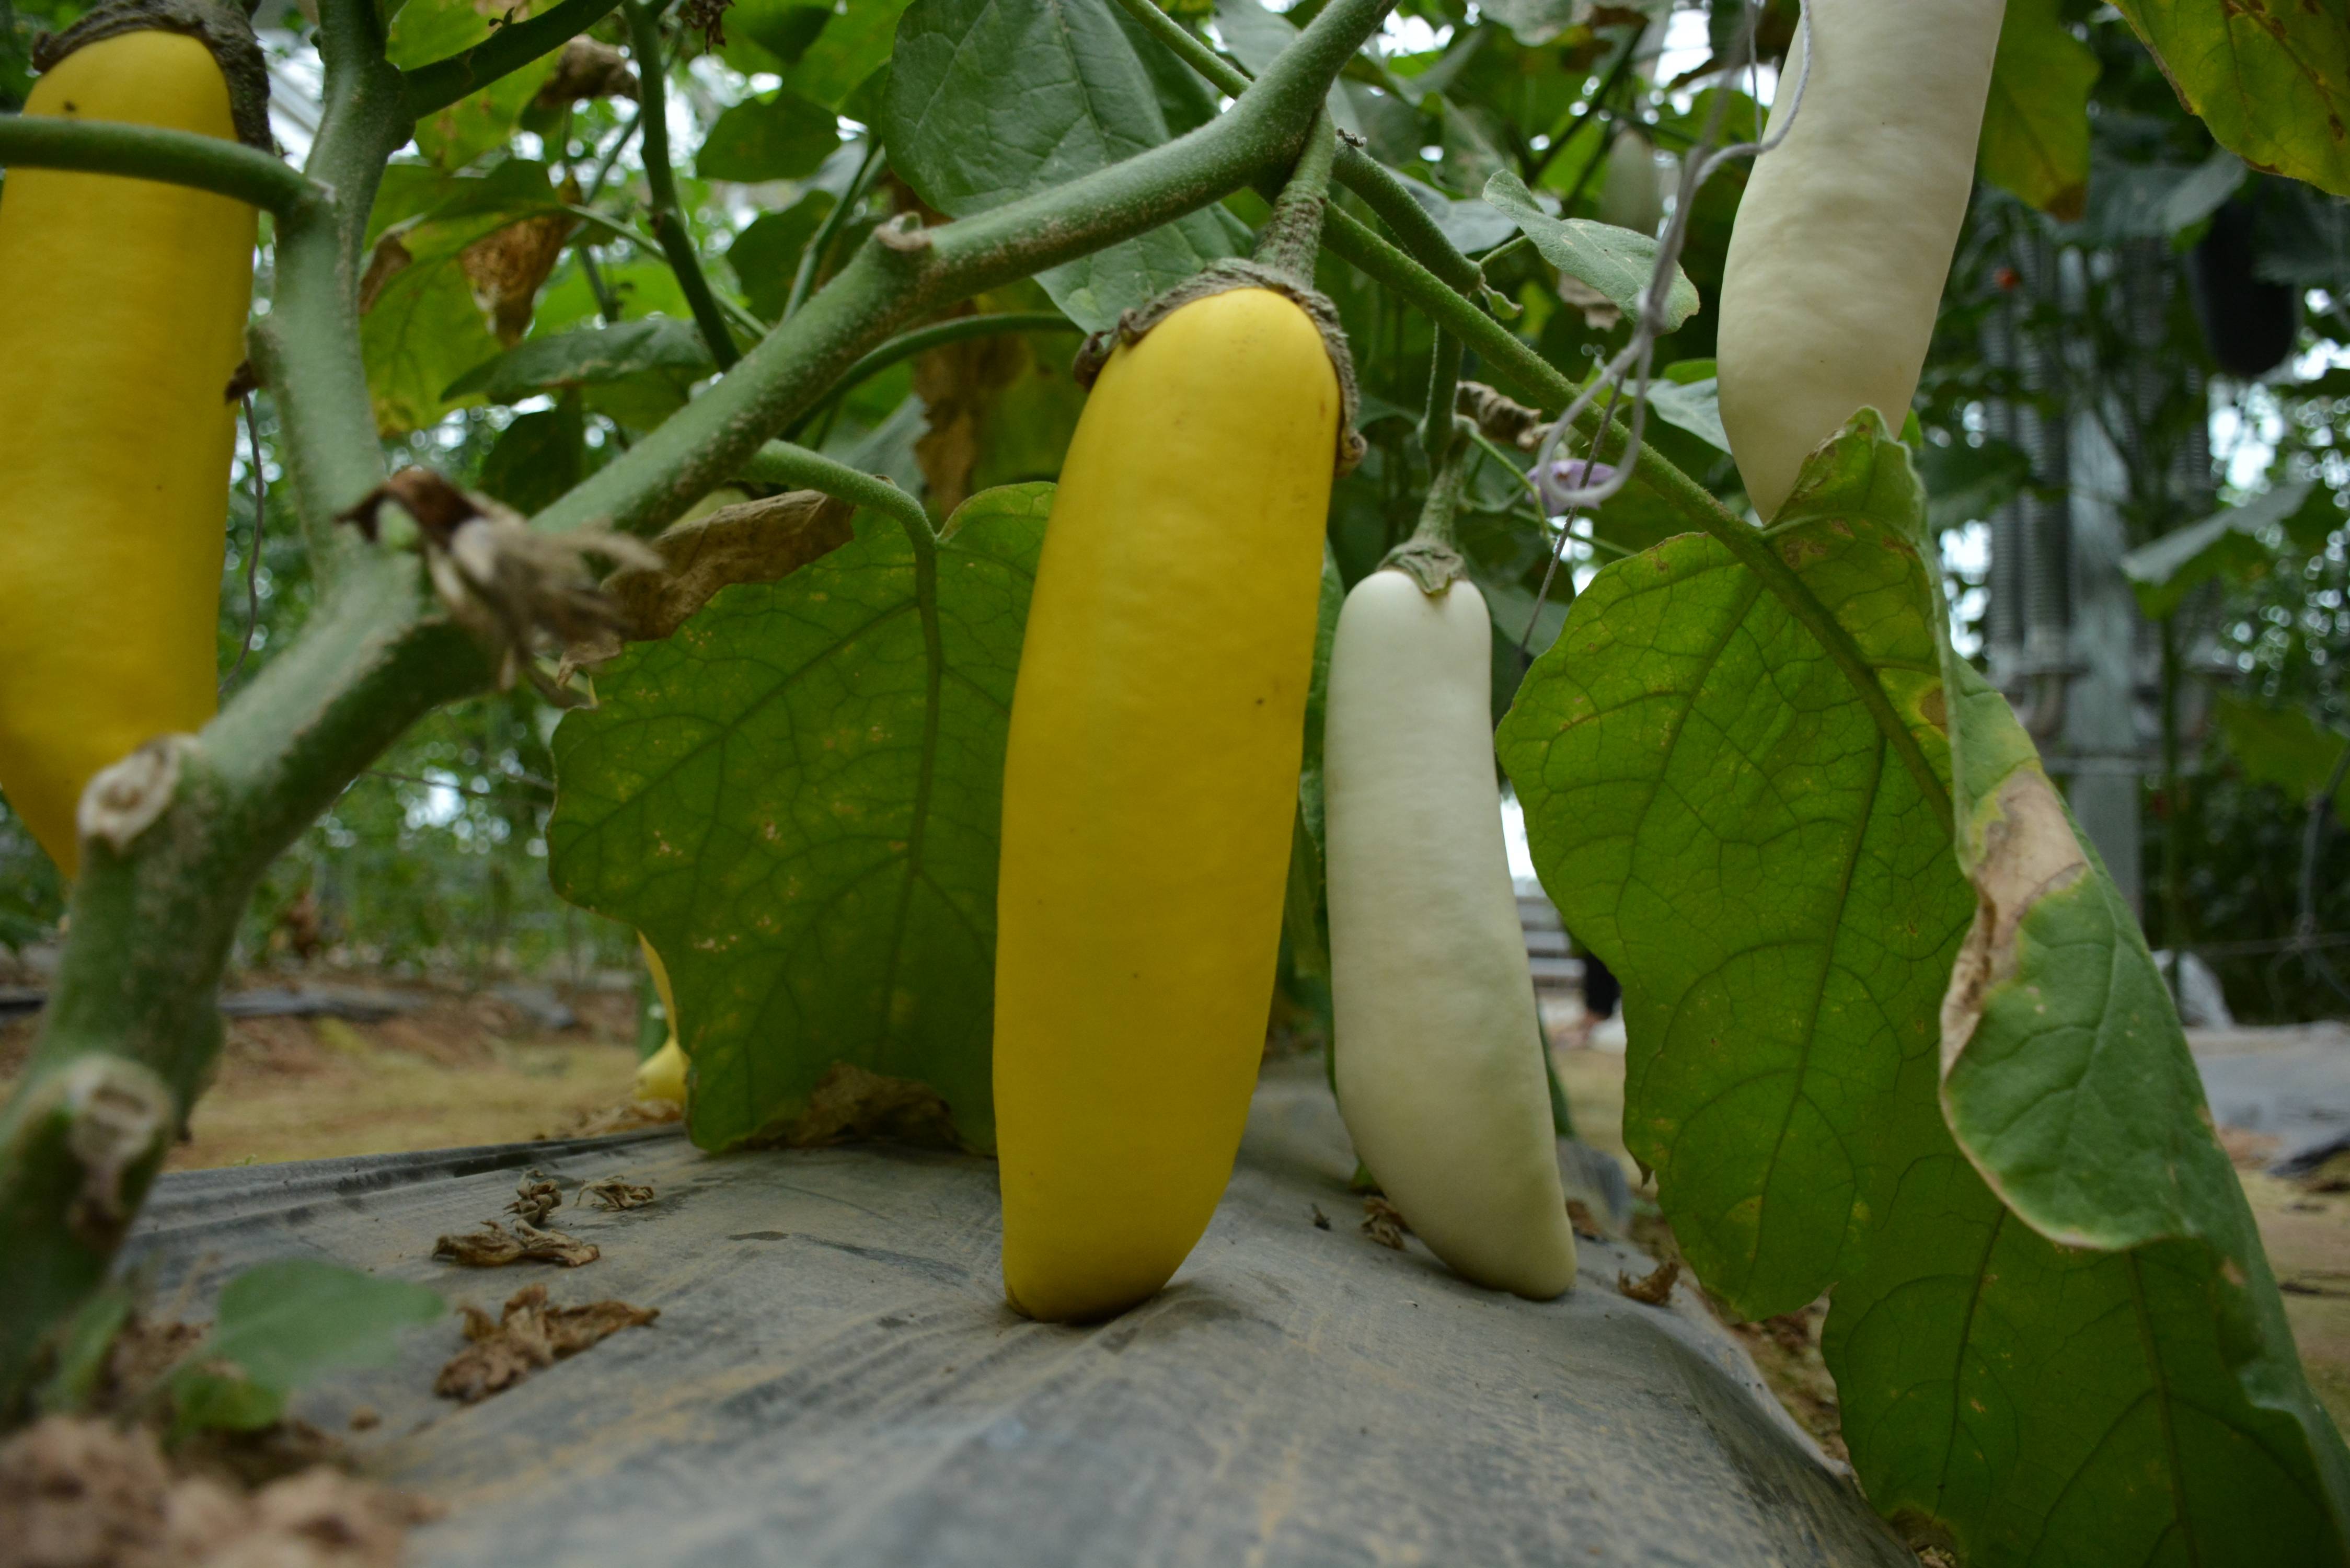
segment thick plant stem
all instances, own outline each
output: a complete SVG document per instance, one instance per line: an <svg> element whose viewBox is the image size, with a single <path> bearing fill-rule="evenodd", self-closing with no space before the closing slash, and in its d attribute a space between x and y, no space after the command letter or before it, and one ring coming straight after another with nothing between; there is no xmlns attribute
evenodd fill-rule
<svg viewBox="0 0 2350 1568"><path fill-rule="evenodd" d="M130 175L195 188L245 202L284 218L322 207L330 194L275 157L235 141L183 130L76 119L62 116L12 114L0 116L0 167L39 168Z"/></svg>
<svg viewBox="0 0 2350 1568"><path fill-rule="evenodd" d="M665 104L665 71L656 10L638 0L621 0L638 69L642 130L642 152L650 199L649 217L653 233L668 260L715 363L722 371L732 369L742 356L695 252L689 225L679 201L670 154Z"/></svg>
<svg viewBox="0 0 2350 1568"><path fill-rule="evenodd" d="M466 51L404 73L404 99L407 115L414 120L446 107L553 51L596 23L614 8L615 0L559 0L558 4L535 16L500 27L488 39Z"/></svg>
<svg viewBox="0 0 2350 1568"><path fill-rule="evenodd" d="M1337 142L1326 108L1312 120L1294 170L1276 199L1256 247L1255 259L1283 273L1303 289L1314 288L1315 264L1319 254L1324 212L1328 203L1328 187Z"/></svg>
<svg viewBox="0 0 2350 1568"><path fill-rule="evenodd" d="M1474 444L1456 436L1446 442L1442 456L1434 460L1429 488L1413 535L1382 558L1381 566L1404 571L1412 576L1425 594L1436 595L1466 574L1466 564L1458 548L1456 535L1457 513L1469 478L1480 458Z"/></svg>
<svg viewBox="0 0 2350 1568"><path fill-rule="evenodd" d="M1440 327L1435 335L1431 357L1430 383L1420 431L1422 446L1431 466L1432 477L1461 437L1454 408L1463 351L1458 335Z"/></svg>
<svg viewBox="0 0 2350 1568"><path fill-rule="evenodd" d="M1149 230L1290 165L1332 79L1383 18L1393 0L1336 0L1228 112L1185 136L1062 186L934 229L909 229L902 220L876 233L828 285L745 355L733 372L539 516L539 525L558 531L596 522L638 533L658 529L735 472L754 450L819 398L858 359L894 333L964 298Z"/></svg>
<svg viewBox="0 0 2350 1568"><path fill-rule="evenodd" d="M1342 140L1334 166L1335 177L1363 200L1415 255L1456 290L1474 294L1482 279L1478 265L1458 251L1399 178L1358 148ZM1221 92L1238 98L1253 81L1246 71L1219 55L1150 0L1117 0L1123 11ZM1301 14L1294 7L1289 16L1295 19Z"/></svg>

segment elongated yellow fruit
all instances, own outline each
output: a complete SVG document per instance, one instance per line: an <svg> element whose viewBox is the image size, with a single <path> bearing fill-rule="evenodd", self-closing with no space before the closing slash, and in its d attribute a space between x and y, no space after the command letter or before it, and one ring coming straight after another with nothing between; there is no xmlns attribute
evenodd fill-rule
<svg viewBox="0 0 2350 1568"><path fill-rule="evenodd" d="M687 1102L689 1061L681 1044L678 1016L671 984L659 954L640 933L639 943L662 1007L669 1032L665 1044L639 1064L634 1080L634 1096L640 1100L664 1101L683 1106Z"/></svg>
<svg viewBox="0 0 2350 1568"><path fill-rule="evenodd" d="M1739 208L1724 268L1718 355L1721 412L1737 464L1757 514L1768 521L1788 497L1804 460L1863 407L1875 407L1898 431L1909 410L1968 202L2004 0L1810 0L1810 20L1799 29L1769 125L1774 133L1783 120L1809 30L1811 67L1787 140L1759 158Z"/></svg>
<svg viewBox="0 0 2350 1568"><path fill-rule="evenodd" d="M1534 1299L1554 1298L1573 1285L1577 1253L1561 1183L1534 993L1503 837L1490 724L1492 634L1486 606L1474 584L1459 578L1432 597L1402 571L1378 570L1347 595L1331 656L1325 740L1329 911L1338 1101L1357 1153L1415 1231L1446 1263L1474 1282Z"/></svg>
<svg viewBox="0 0 2350 1568"><path fill-rule="evenodd" d="M1299 306L1268 290L1243 287L1186 304L1106 364L1074 436L1053 506L1025 634L1010 727L1003 812L993 1064L1007 1296L1027 1315L1057 1322L1100 1318L1146 1299L1170 1278L1202 1233L1231 1173L1261 1056L1275 967L1340 402L1338 384L1318 330Z"/></svg>
<svg viewBox="0 0 2350 1568"><path fill-rule="evenodd" d="M89 776L158 734L198 730L215 711L216 625L234 416L225 390L242 358L257 214L250 205L190 189L115 176L19 168L0 187L0 791L68 876L77 871L76 805ZM24 112L129 122L234 138L227 81L209 47L191 36L146 29L103 37L77 48L36 82Z"/></svg>

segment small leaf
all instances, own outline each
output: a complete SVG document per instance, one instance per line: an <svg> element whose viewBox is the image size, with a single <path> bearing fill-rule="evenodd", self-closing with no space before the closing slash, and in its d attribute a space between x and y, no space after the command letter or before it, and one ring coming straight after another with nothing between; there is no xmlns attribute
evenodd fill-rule
<svg viewBox="0 0 2350 1568"><path fill-rule="evenodd" d="M2007 0L1979 145L1981 176L2063 222L2079 218L2085 203L2090 166L2088 99L2102 69L2095 51L2067 29L2058 13L2058 0Z"/></svg>
<svg viewBox="0 0 2350 1568"><path fill-rule="evenodd" d="M2224 693L2214 699L2214 713L2229 751L2250 783L2278 786L2297 804L2308 803L2324 790L2350 737L2317 721L2305 709L2270 709ZM2350 779L2335 795L2336 816L2350 822Z"/></svg>
<svg viewBox="0 0 2350 1568"><path fill-rule="evenodd" d="M546 391L622 381L646 371L664 371L691 379L711 373L715 368L697 330L687 322L655 317L608 327L586 328L528 339L457 379L443 392L451 400L480 395L492 402L511 403Z"/></svg>
<svg viewBox="0 0 2350 1568"><path fill-rule="evenodd" d="M548 830L551 875L564 897L642 929L669 966L692 1072L690 1131L702 1147L830 1132L816 1101L838 1067L945 1102L956 1140L983 1151L993 1144L990 1057L997 835L1007 718L1035 558L1054 487L1029 483L983 493L956 513L928 581L899 525L865 514L858 539L773 584L728 587L666 642L639 644L598 673L598 707L567 714L554 740L560 792Z"/></svg>
<svg viewBox="0 0 2350 1568"><path fill-rule="evenodd" d="M1637 312L1649 284L1659 244L1656 239L1587 220L1554 218L1542 210L1518 176L1502 170L1484 182L1483 200L1512 220L1529 237L1543 256L1564 274L1595 288L1627 315ZM1677 267L1666 304L1665 330L1676 329L1700 307L1697 289Z"/></svg>
<svg viewBox="0 0 2350 1568"><path fill-rule="evenodd" d="M752 311L773 322L782 316L803 252L837 202L830 192L812 191L785 211L764 214L743 229L732 242L724 255Z"/></svg>
<svg viewBox="0 0 2350 1568"><path fill-rule="evenodd" d="M420 1285L374 1277L316 1260L294 1259L255 1265L232 1279L222 1293L211 1336L172 1381L179 1430L205 1426L250 1430L276 1421L287 1396L330 1371L380 1365L392 1356L400 1330L437 1319L446 1309L439 1294Z"/></svg>
<svg viewBox="0 0 2350 1568"><path fill-rule="evenodd" d="M525 515L536 514L578 483L587 470L584 413L577 400L566 398L554 409L518 415L496 438L483 461L479 487L488 494Z"/></svg>
<svg viewBox="0 0 2350 1568"><path fill-rule="evenodd" d="M1652 379L1648 387L1649 408L1651 414L1705 441L1708 444L1725 453L1731 451L1720 411L1718 381L1711 376L1699 380L1681 382L1667 379Z"/></svg>
<svg viewBox="0 0 2350 1568"><path fill-rule="evenodd" d="M2019 494L2032 476L2029 457L2012 442L1990 438L1978 447L1960 441L1946 447L1925 442L1918 451L1918 465L1929 496L1928 525L1936 532L1987 518Z"/></svg>
<svg viewBox="0 0 2350 1568"><path fill-rule="evenodd" d="M838 126L834 111L781 90L765 99L747 99L723 112L702 142L696 160L696 173L702 179L749 182L803 178L815 172L839 145Z"/></svg>

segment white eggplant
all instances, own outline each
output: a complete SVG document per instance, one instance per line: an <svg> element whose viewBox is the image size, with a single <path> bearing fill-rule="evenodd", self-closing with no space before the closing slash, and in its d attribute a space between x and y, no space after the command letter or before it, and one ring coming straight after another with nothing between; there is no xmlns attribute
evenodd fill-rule
<svg viewBox="0 0 2350 1568"><path fill-rule="evenodd" d="M1430 596L1405 572L1381 569L1357 585L1346 600L1331 656L1325 736L1327 867L1338 1101L1357 1154L1415 1231L1438 1256L1471 1282L1537 1300L1555 1297L1573 1284L1576 1251L1560 1180L1534 1000L1504 846L1489 722L1491 634L1482 596L1464 578Z"/></svg>
<svg viewBox="0 0 2350 1568"><path fill-rule="evenodd" d="M2004 0L1814 0L1791 49L1769 128L1775 133L1787 111L1809 31L1810 62L1794 121L1784 141L1759 157L1736 216L1721 296L1718 364L1721 411L1735 460L1758 515L1770 520L1792 491L1804 461L1863 407L1875 407L1898 431L1909 410L1968 202Z"/></svg>

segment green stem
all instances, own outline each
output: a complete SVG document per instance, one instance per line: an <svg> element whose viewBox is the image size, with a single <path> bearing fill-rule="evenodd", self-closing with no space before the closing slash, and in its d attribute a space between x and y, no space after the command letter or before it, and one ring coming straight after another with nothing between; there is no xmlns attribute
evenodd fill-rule
<svg viewBox="0 0 2350 1568"><path fill-rule="evenodd" d="M882 165L883 151L877 135L869 140L867 151L847 188L831 209L801 254L782 315L786 319L796 313L816 286L824 265L842 231L861 203L871 182Z"/></svg>
<svg viewBox="0 0 2350 1568"><path fill-rule="evenodd" d="M1324 211L1328 204L1328 185L1338 143L1326 107L1318 111L1309 127L1294 168L1276 198L1255 250L1255 258L1284 275L1302 288L1312 290L1320 249Z"/></svg>
<svg viewBox="0 0 2350 1568"><path fill-rule="evenodd" d="M1584 107L1555 138L1524 176L1528 184L1536 182L1550 162L1602 109L1628 71L1642 29L1635 26L1622 43L1600 83ZM1590 169L1605 158L1604 145L1597 158L1586 168L1584 178L1587 178ZM1562 206L1562 213L1572 206L1573 196Z"/></svg>
<svg viewBox="0 0 2350 1568"><path fill-rule="evenodd" d="M484 42L462 53L402 73L402 97L408 118L417 120L452 104L557 48L613 10L615 0L561 0L552 8L523 21L501 26Z"/></svg>
<svg viewBox="0 0 2350 1568"><path fill-rule="evenodd" d="M1334 176L1360 197L1415 255L1419 255L1451 286L1473 294L1482 279L1478 267L1454 247L1433 219L1394 174L1349 141L1338 147ZM1246 71L1220 56L1150 0L1117 0L1128 16L1220 91L1237 98L1247 90L1253 79Z"/></svg>
<svg viewBox="0 0 2350 1568"><path fill-rule="evenodd" d="M908 229L903 219L875 233L828 285L744 355L733 371L541 514L539 525L558 531L596 522L639 534L658 529L735 473L758 445L817 400L857 360L896 331L971 296L1157 227L1289 165L1336 71L1379 24L1393 0L1336 0L1227 112L1185 136L1060 186L971 217L927 229Z"/></svg>
<svg viewBox="0 0 2350 1568"><path fill-rule="evenodd" d="M741 358L740 351L703 272L678 198L670 156L665 108L666 71L659 31L658 12L639 0L621 0L621 8L629 26L639 75L642 152L650 199L649 220L715 363L722 371L731 369Z"/></svg>
<svg viewBox="0 0 2350 1568"><path fill-rule="evenodd" d="M1420 431L1421 442L1434 472L1460 439L1454 407L1463 351L1458 336L1440 327L1436 333L1432 350L1430 382Z"/></svg>
<svg viewBox="0 0 2350 1568"><path fill-rule="evenodd" d="M283 217L324 206L330 194L274 156L232 140L181 130L79 119L47 114L0 116L0 167L40 168L134 176L203 190L250 203Z"/></svg>
<svg viewBox="0 0 2350 1568"><path fill-rule="evenodd" d="M979 337L1014 332L1049 332L1080 334L1082 329L1055 312L999 312L956 317L900 334L857 360L837 380L816 407L795 420L785 434L795 436L824 408L832 407L852 389L901 361L940 347Z"/></svg>
<svg viewBox="0 0 2350 1568"><path fill-rule="evenodd" d="M788 489L812 490L889 515L907 529L920 552L936 541L927 513L916 498L885 478L865 472L805 447L781 441L766 442L743 464L739 477L754 483Z"/></svg>

